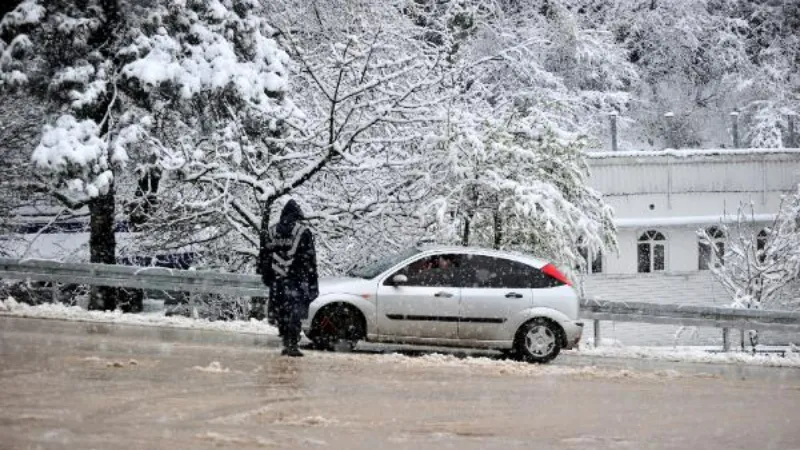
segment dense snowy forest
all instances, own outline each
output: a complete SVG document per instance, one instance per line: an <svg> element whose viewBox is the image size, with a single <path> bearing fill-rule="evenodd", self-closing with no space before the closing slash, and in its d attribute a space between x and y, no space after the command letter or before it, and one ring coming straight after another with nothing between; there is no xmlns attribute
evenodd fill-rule
<svg viewBox="0 0 800 450"><path fill-rule="evenodd" d="M45 200L90 217L90 261L111 263L125 254L190 251L202 254L199 266L252 272L265 227L288 195L300 201L316 233L323 273L339 273L377 255L425 240L532 251L571 267L581 263L578 248L614 248L612 211L588 185L584 151L607 148L609 115L619 114L620 147L627 150L730 146L730 113L738 110L742 147L782 147L786 141L787 114L800 110L800 2L784 0L400 0L378 1L336 0L29 0L6 3L0 30L0 229L20 205ZM122 221L139 238L119 247L114 233Z"/></svg>

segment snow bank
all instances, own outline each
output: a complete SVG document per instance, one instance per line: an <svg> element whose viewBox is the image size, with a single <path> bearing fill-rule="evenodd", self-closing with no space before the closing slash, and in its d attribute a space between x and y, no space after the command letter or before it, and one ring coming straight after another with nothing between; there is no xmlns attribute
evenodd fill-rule
<svg viewBox="0 0 800 450"><path fill-rule="evenodd" d="M212 443L216 446L229 446L233 445L237 447L242 446L264 448L272 448L277 446L276 442L258 436L222 434L217 432L209 432L211 431L195 435L196 438L202 441L207 441Z"/></svg>
<svg viewBox="0 0 800 450"><path fill-rule="evenodd" d="M12 297L0 302L0 314L21 317L53 319L89 322L95 322L147 326L171 327L175 328L261 334L277 336L277 329L265 323L254 320L246 321L210 321L203 319L194 319L183 317L165 317L162 312L137 314L125 314L118 310L114 311L88 311L76 306L68 306L61 304L45 304L34 306L16 302Z"/></svg>
<svg viewBox="0 0 800 450"><path fill-rule="evenodd" d="M800 368L800 353L791 349L786 350L786 357L775 354L754 354L743 352L712 353L708 350L720 350L720 347L650 347L628 346L616 346L614 347L585 348L564 352L573 355L618 358L650 359L657 360L690 363L740 364L770 367L783 367Z"/></svg>
<svg viewBox="0 0 800 450"><path fill-rule="evenodd" d="M200 366L195 366L191 369L198 371L210 373L229 373L230 369L222 366L220 362L216 361L212 361L209 365L204 367Z"/></svg>
<svg viewBox="0 0 800 450"><path fill-rule="evenodd" d="M640 379L661 380L687 376L676 371L669 370L650 372L643 372L621 369L611 369L588 366L574 367L554 364L550 365L532 364L510 360L501 360L485 357L474 357L460 358L452 355L438 354L432 354L420 356L408 356L400 354L378 355L380 356L330 353L324 353L313 356L321 358L330 358L363 363L366 358L371 358L371 362L379 364L399 365L411 369L429 370L438 368L455 369L462 373L478 373L486 375L492 375L505 376L510 375L536 377L543 376L569 376L581 378L628 379L633 378Z"/></svg>
<svg viewBox="0 0 800 450"><path fill-rule="evenodd" d="M67 306L60 304L46 304L35 306L19 303L10 297L4 301L0 301L0 315L9 316L148 326L171 327L175 328L258 334L277 336L277 329L265 323L254 320L246 321L212 321L182 317L164 317L163 313L125 314L119 311L108 312L88 311L76 306ZM382 364L398 364L414 368L454 368L480 370L500 375L511 374L531 376L556 375L566 375L611 378L625 378L633 376L659 378L674 376L670 371L641 374L623 370L611 370L594 367L570 367L555 365L535 365L513 361L481 357L459 358L453 355L433 354L417 357L394 354L380 356L332 353L319 353L318 358L354 359L360 362L369 357ZM788 348L786 356L770 354L753 354L740 352L720 353L711 353L707 350L718 350L718 347L661 347L623 346L617 341L603 340L604 346L597 348L583 347L578 350L563 351L565 355L618 358L649 359L689 363L739 364L773 367L800 368L800 352Z"/></svg>

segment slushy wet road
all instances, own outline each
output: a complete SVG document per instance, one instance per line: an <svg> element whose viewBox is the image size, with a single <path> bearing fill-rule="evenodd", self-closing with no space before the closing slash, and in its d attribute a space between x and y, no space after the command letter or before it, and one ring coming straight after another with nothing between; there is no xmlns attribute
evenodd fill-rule
<svg viewBox="0 0 800 450"><path fill-rule="evenodd" d="M475 356L466 358L422 352L412 356L388 352L385 348L365 346L363 351L348 354L307 351L304 359L281 358L275 337L201 331L0 317L0 449L310 448L359 449L391 448L684 449L800 449L800 372L796 369L752 368L596 359L566 354L551 365L540 366Z"/></svg>

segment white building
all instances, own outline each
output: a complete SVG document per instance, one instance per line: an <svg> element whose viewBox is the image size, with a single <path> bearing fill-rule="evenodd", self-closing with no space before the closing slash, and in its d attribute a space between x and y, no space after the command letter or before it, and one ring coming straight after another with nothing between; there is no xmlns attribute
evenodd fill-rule
<svg viewBox="0 0 800 450"><path fill-rule="evenodd" d="M604 194L606 201L614 207L618 234L619 253L602 255L594 264L595 273L585 277L584 286L586 294L611 300L675 303L723 304L731 301L730 295L716 282L706 267L696 230L735 220L740 204L751 205L759 228L773 220L780 204L781 195L795 190L800 182L800 149L746 149L741 150L687 150L648 152L593 153L589 155L592 186ZM629 334L625 343L648 343L655 337ZM785 295L800 297L800 288L794 286L786 289ZM663 344L665 327L653 327L660 329L658 341ZM632 326L616 324L623 329Z"/></svg>

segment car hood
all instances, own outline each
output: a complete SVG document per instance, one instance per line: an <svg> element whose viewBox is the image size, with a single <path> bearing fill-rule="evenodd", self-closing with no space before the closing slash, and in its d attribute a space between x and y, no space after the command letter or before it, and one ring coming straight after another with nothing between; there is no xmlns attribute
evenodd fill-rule
<svg viewBox="0 0 800 450"><path fill-rule="evenodd" d="M319 294L322 295L337 293L354 294L358 295L373 291L373 281L352 277L323 277L319 279Z"/></svg>

